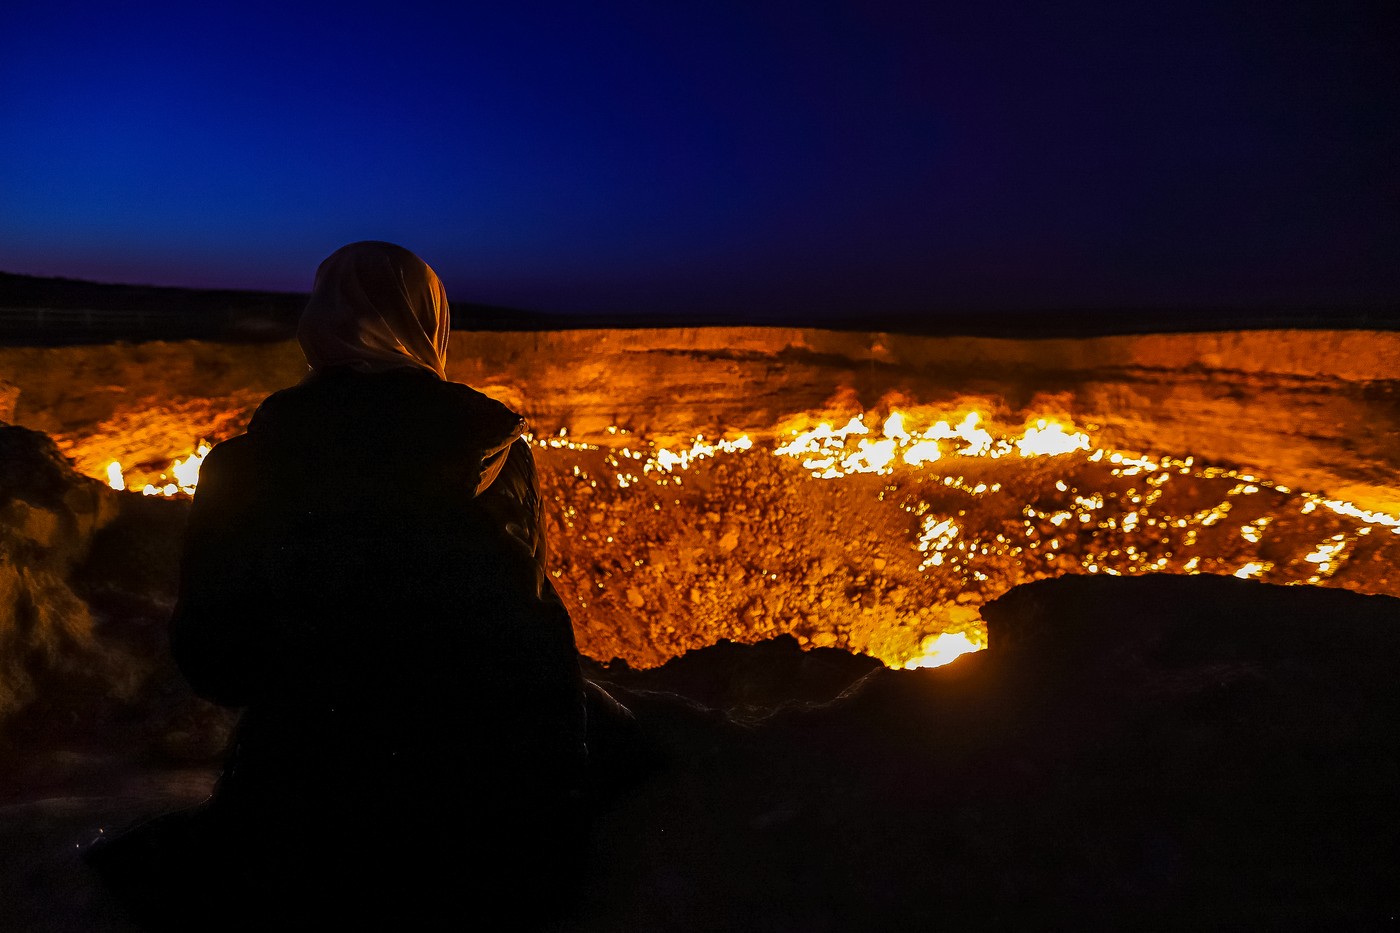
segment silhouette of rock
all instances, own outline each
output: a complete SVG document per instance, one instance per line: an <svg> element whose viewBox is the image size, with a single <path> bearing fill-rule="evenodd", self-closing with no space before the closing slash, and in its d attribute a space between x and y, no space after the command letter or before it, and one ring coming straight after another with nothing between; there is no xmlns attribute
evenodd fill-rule
<svg viewBox="0 0 1400 933"><path fill-rule="evenodd" d="M1392 687L1400 667L1400 600L1204 577L1066 578L1020 587L988 608L992 648L939 669L915 671L874 670L832 703L784 707L763 720L736 721L670 714L669 727L692 738L670 744L671 766L603 822L593 914L578 929L632 928L915 929L930 926L1040 928L1348 927L1378 923L1400 906L1400 786L1400 701ZM736 646L687 656L687 682L725 681L740 670L761 682L764 666L738 664L734 655L771 653L769 646ZM644 722L661 714L659 694L619 691ZM729 683L728 694L761 693L761 686Z"/></svg>
<svg viewBox="0 0 1400 933"><path fill-rule="evenodd" d="M740 718L760 718L785 705L829 702L864 675L883 666L876 659L827 647L804 651L794 636L784 635L749 645L722 639L714 645L691 651L656 668L636 671L620 660L605 666L586 661L591 679L633 691L669 692L679 694L700 704Z"/></svg>

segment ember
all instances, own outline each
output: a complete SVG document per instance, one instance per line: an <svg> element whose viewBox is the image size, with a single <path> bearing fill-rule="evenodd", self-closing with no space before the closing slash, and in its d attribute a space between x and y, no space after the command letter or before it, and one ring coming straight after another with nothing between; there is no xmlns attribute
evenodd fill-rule
<svg viewBox="0 0 1400 933"><path fill-rule="evenodd" d="M1095 446L1090 433L1060 417L1035 417L1009 426L976 407L941 411L918 407L828 417L798 415L768 442L743 435L662 446L614 425L595 443L578 442L566 431L533 439L549 509L554 583L573 611L581 650L596 658L620 657L646 667L723 638L746 641L790 632L804 644L864 651L895 667L934 667L987 644L978 607L1021 582L1062 574L1214 573L1272 582L1339 585L1368 592L1396 592L1388 571L1400 558L1400 518L1185 457L1149 456ZM193 492L207 443L155 476L142 478L146 495L176 496ZM105 478L116 489L128 484L120 464L111 461Z"/></svg>

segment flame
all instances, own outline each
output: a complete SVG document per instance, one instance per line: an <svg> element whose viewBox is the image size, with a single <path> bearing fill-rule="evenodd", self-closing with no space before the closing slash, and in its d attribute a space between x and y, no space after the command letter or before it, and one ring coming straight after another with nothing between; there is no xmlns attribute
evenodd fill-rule
<svg viewBox="0 0 1400 933"><path fill-rule="evenodd" d="M1089 435L1071 430L1053 419L1039 418L1019 436L995 436L984 425L984 415L977 409L965 412L955 426L946 419L937 420L919 433L911 433L908 427L910 416L895 409L883 421L880 440L870 440L864 414L855 415L839 430L826 421L805 432L793 431L793 439L772 451L777 455L803 458L803 465L819 478L832 479L859 473L890 474L896 459L915 467L939 461L944 455L943 442L959 442L961 446L950 444L950 454L962 457L1000 457L1016 448L1022 457L1057 456L1090 448ZM849 438L858 437L852 450Z"/></svg>
<svg viewBox="0 0 1400 933"><path fill-rule="evenodd" d="M1023 436L1014 443L1023 457L1042 456L1054 456L1089 449L1090 443L1087 435L1079 432L1067 433L1063 425L1043 419L1038 419L1035 426L1028 428Z"/></svg>
<svg viewBox="0 0 1400 933"><path fill-rule="evenodd" d="M644 460L643 473L649 473L655 470L669 473L678 470L687 470L694 462L714 456L718 453L732 453L753 448L752 440L745 434L734 440L722 440L712 443L705 440L704 435L697 435L689 449L673 450L662 448ZM631 457L634 453L625 446L622 450L624 456Z"/></svg>
<svg viewBox="0 0 1400 933"><path fill-rule="evenodd" d="M932 552L919 566L920 571L932 566L941 566L944 562L944 552L951 547L960 530L955 521L950 518L939 521L932 517L925 517L923 524L923 530L917 544L917 549L922 552Z"/></svg>
<svg viewBox="0 0 1400 933"><path fill-rule="evenodd" d="M1400 533L1400 517L1281 485L1248 473L1180 458L1098 447L1085 430L1063 416L1001 418L999 403L963 399L946 408L911 406L796 417L770 434L648 440L615 425L590 444L566 429L527 440L556 458L541 474L556 505L551 514L579 543L580 557L560 548L552 574L586 630L589 611L622 612L645 606L683 573L675 595L685 605L658 613L651 640L674 649L682 640L666 622L695 616L697 628L752 623L755 634L791 630L810 643L864 650L894 667L932 667L985 646L979 606L1018 583L1060 574L1212 573L1273 582L1385 587L1372 567L1393 565L1376 540ZM149 496L193 494L209 445L203 442L156 477L93 454L89 460L113 488L141 488ZM904 511L893 524L864 525L839 511L851 500L832 497L828 483L845 479L854 494L871 496ZM819 489L824 512L815 517L759 485L779 477L798 485L798 497ZM822 558L819 546L825 535L836 535L847 556ZM682 511L656 519L673 505Z"/></svg>
<svg viewBox="0 0 1400 933"><path fill-rule="evenodd" d="M946 665L962 655L985 649L985 645L973 641L967 634L960 632L943 632L925 638L921 642L918 655L904 663L904 669L929 668Z"/></svg>
<svg viewBox="0 0 1400 933"><path fill-rule="evenodd" d="M173 459L170 469L158 477L165 482L148 482L142 489L142 494L148 496L173 497L181 493L192 496L196 491L200 468L205 458L212 448L208 443L201 441L197 446L195 451L186 457Z"/></svg>

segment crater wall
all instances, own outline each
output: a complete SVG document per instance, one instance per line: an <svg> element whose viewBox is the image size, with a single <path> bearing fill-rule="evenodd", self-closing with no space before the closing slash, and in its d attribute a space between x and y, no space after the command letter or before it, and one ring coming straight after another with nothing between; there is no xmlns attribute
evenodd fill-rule
<svg viewBox="0 0 1400 933"><path fill-rule="evenodd" d="M969 396L985 396L1011 417L1052 413L1071 417L1101 444L1145 453L1187 455L1266 474L1276 481L1353 501L1365 507L1400 511L1400 334L1366 331L1253 331L1046 339L949 338L791 328L730 327L538 332L454 332L448 374L518 406L543 433L565 427L578 439L607 442L612 424L662 442L740 432L764 438L793 414L831 408L834 398L870 407L890 392L922 404ZM300 378L305 368L295 343L225 345L192 341L49 348L0 348L0 417L52 434L83 471L98 476L107 459L154 464L187 452L200 437L218 439L238 432L263 396Z"/></svg>

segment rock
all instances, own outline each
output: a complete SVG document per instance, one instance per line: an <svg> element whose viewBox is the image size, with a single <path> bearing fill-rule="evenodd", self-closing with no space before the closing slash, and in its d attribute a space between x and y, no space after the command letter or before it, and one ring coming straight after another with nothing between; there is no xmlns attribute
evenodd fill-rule
<svg viewBox="0 0 1400 933"><path fill-rule="evenodd" d="M1145 659L1157 652L1226 655L1300 653L1326 642L1330 653L1349 653L1348 645L1364 645L1367 652L1385 644L1400 653L1400 616L1395 599L1312 587L1281 586L1220 576L1181 576L1154 574L1131 578L1068 576L1023 585L981 607L988 627L988 649L999 652L1065 652ZM1189 598L1191 611L1182 611Z"/></svg>
<svg viewBox="0 0 1400 933"><path fill-rule="evenodd" d="M750 714L771 711L789 702L829 702L872 670L882 667L876 659L832 649L804 651L797 637L784 635L746 646L722 639L715 645L691 651L655 669L637 671L625 666L597 673L596 678L629 690L652 690L674 692L712 708Z"/></svg>
<svg viewBox="0 0 1400 933"><path fill-rule="evenodd" d="M207 762L224 749L233 717L194 697L170 661L165 629L174 596L179 544L188 503L117 492L98 481L77 474L47 436L21 428L0 425L0 743L14 766L0 783L0 796L52 779L53 762L43 750L74 740L94 754L85 759L101 763L107 755L153 754L159 760L175 755Z"/></svg>
<svg viewBox="0 0 1400 933"><path fill-rule="evenodd" d="M19 387L8 381L0 379L0 422L8 423L13 421L15 409L20 392Z"/></svg>
<svg viewBox="0 0 1400 933"><path fill-rule="evenodd" d="M18 427L0 424L0 724L35 699L41 681L61 671L79 669L96 651L92 615L85 601L73 589L71 579L75 566L87 556L95 532L117 514L116 493L97 481L77 474L46 435Z"/></svg>

